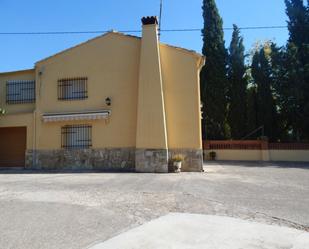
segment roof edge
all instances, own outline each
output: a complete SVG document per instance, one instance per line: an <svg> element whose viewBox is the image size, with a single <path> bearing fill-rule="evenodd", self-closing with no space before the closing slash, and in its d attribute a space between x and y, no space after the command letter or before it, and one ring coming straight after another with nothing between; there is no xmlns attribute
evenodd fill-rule
<svg viewBox="0 0 309 249"><path fill-rule="evenodd" d="M56 53L52 55L35 62L35 66L38 64L48 60L57 56L65 53L71 50L84 45L88 43L101 38L105 36L113 34L113 35L117 35L141 40L141 37L123 33L116 31L112 30L110 31L105 33L99 36L94 37L76 45ZM160 45L178 50L179 51L189 54L199 59L205 56L193 50L188 49L160 42ZM0 73L0 75L9 74L11 74L28 71L35 70L35 68L31 69L28 69L15 71L7 72Z"/></svg>
<svg viewBox="0 0 309 249"><path fill-rule="evenodd" d="M121 35L126 37L137 38L135 39L140 39L140 37L135 36L126 34L112 30L103 34L87 40L74 46L70 47L66 49L56 53L52 55L42 59L36 62L35 65L39 64L40 63L48 60L57 56L65 53L71 50L84 45L88 43L103 37L112 34Z"/></svg>
<svg viewBox="0 0 309 249"><path fill-rule="evenodd" d="M72 47L66 49L47 57L40 60L35 63L35 65L36 65L49 59L64 53L73 49L84 45L90 42L103 37L111 34L126 37L138 39L140 40L142 37L127 34L113 30L110 31L105 33L101 35L90 39L76 45ZM179 50L180 51L193 55L199 58L204 56L193 50L183 48L160 42L160 46L161 45Z"/></svg>
<svg viewBox="0 0 309 249"><path fill-rule="evenodd" d="M160 41L160 45L171 48L178 50L178 51L186 53L194 56L199 58L204 57L203 55L199 53L194 50L192 50L176 46L164 43L161 43Z"/></svg>
<svg viewBox="0 0 309 249"><path fill-rule="evenodd" d="M33 69L27 69L12 71L4 72L0 72L0 75L13 74L19 73L23 73L33 71L35 71L35 68L31 68Z"/></svg>

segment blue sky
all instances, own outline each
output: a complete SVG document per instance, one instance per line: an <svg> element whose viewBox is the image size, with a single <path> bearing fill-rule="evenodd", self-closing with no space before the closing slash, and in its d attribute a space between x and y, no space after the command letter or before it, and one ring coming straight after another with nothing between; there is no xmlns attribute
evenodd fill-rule
<svg viewBox="0 0 309 249"><path fill-rule="evenodd" d="M25 32L48 31L73 31L96 30L137 30L141 28L140 17L148 15L159 15L159 0L117 0L55 0L51 1L33 0L0 0L0 32ZM36 61L96 36L87 34L71 35L5 36L0 36L0 72L31 68ZM233 22L240 26L262 26L285 25L287 20L284 10L284 0L216 0L217 4L224 21L224 27L232 27ZM202 28L203 24L201 5L203 0L164 0L164 5L162 23L162 29L195 28ZM162 42L195 50L201 52L202 40L200 32L179 33L163 33L161 37ZM246 49L250 49L253 43L259 40L272 39L282 46L288 38L288 30L245 30L241 32L244 36ZM226 44L230 42L231 31L225 31Z"/></svg>

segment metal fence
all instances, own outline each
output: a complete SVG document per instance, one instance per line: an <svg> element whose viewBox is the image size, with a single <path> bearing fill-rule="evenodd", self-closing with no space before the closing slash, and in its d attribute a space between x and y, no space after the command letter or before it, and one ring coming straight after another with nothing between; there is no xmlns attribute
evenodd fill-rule
<svg viewBox="0 0 309 249"><path fill-rule="evenodd" d="M14 104L31 103L35 102L35 81L33 80L16 80L12 81L7 81L6 84L6 103L9 104Z"/></svg>
<svg viewBox="0 0 309 249"><path fill-rule="evenodd" d="M230 141L226 140L228 141L204 141L203 144L204 149L209 150L231 150L235 149L240 150L259 150L262 148L262 144L261 141L254 140L240 141Z"/></svg>
<svg viewBox="0 0 309 249"><path fill-rule="evenodd" d="M269 143L268 147L269 147L270 150L309 150L309 143Z"/></svg>
<svg viewBox="0 0 309 249"><path fill-rule="evenodd" d="M268 141L264 140L206 140L208 141L203 141L203 149L206 150L309 150L309 143L279 143L281 142L273 143L269 143Z"/></svg>
<svg viewBox="0 0 309 249"><path fill-rule="evenodd" d="M58 81L58 100L73 100L84 99L88 98L87 79L87 77L78 77L74 78L70 78L60 79Z"/></svg>
<svg viewBox="0 0 309 249"><path fill-rule="evenodd" d="M69 149L90 148L92 145L92 126L90 125L67 125L62 127L61 132L61 137L62 145L61 143L62 148Z"/></svg>

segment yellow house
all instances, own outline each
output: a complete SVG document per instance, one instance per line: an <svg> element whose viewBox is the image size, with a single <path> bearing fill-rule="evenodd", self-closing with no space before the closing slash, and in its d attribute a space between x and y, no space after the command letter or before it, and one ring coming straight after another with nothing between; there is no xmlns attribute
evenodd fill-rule
<svg viewBox="0 0 309 249"><path fill-rule="evenodd" d="M21 166L31 169L87 169L110 170L134 170L138 172L168 172L168 162L173 156L181 154L185 157L183 171L202 171L202 152L199 74L204 62L204 57L192 51L171 46L158 42L157 17L147 17L142 19L143 26L142 37L137 37L115 32L110 32L37 62L34 69L0 74L0 108L6 109L6 114L0 117L0 167Z"/></svg>

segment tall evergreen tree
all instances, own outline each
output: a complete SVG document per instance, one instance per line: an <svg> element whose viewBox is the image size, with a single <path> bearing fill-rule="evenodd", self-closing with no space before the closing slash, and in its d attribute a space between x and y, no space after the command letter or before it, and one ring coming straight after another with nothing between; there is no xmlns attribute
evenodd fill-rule
<svg viewBox="0 0 309 249"><path fill-rule="evenodd" d="M286 98L292 99L295 108L291 110L289 118L294 120L292 127L292 131L298 140L309 140L309 19L308 0L307 2L307 6L304 5L303 0L285 0L286 6L286 12L289 18L288 22L289 34L289 39L286 50L287 50L287 61L292 64L287 65L287 84L290 88L291 92Z"/></svg>
<svg viewBox="0 0 309 249"><path fill-rule="evenodd" d="M248 133L249 134L258 128L259 126L257 114L258 107L257 96L257 89L256 84L252 84L251 87L248 88L247 93L247 118L246 125ZM252 134L251 138L256 138L256 133L255 133L253 134Z"/></svg>
<svg viewBox="0 0 309 249"><path fill-rule="evenodd" d="M206 64L202 70L201 75L201 91L203 106L203 121L202 125L203 129L203 139L225 139L226 115L226 103L227 81L227 71L226 67L227 57L227 52L224 45L223 22L220 16L216 5L215 0L203 0L203 8L204 27L202 31L203 41L204 42L202 51L206 58Z"/></svg>
<svg viewBox="0 0 309 249"><path fill-rule="evenodd" d="M288 62L287 57L286 49L283 47L278 47L273 42L271 45L271 55L270 53L273 86L276 100L277 115L278 119L279 136L282 141L294 140L293 135L291 132L292 127L295 121L294 113L295 107L295 103L294 99L289 97L294 89L290 86L286 76L287 74L287 69L292 65L288 65L295 62Z"/></svg>
<svg viewBox="0 0 309 249"><path fill-rule="evenodd" d="M267 47L263 47L256 51L253 57L252 62L252 76L257 87L257 122L258 126L264 126L265 135L272 141L276 140L278 135L277 122L276 113L276 109L272 89L273 84L272 80L270 59L266 53Z"/></svg>
<svg viewBox="0 0 309 249"><path fill-rule="evenodd" d="M247 84L247 80L245 76L246 69L245 64L245 49L243 43L243 39L240 35L240 29L235 25L233 25L233 31L231 43L229 48L228 67L228 96L229 100L228 111L228 120L231 132L231 137L234 139L240 139L246 135L246 118L247 114L246 109L246 103L247 101L246 96Z"/></svg>
<svg viewBox="0 0 309 249"><path fill-rule="evenodd" d="M289 35L290 35L289 40L290 43L294 43L297 47L301 48L304 44L308 44L309 42L308 11L308 6L304 6L303 0L285 0L286 8L286 13L289 19L288 23Z"/></svg>

